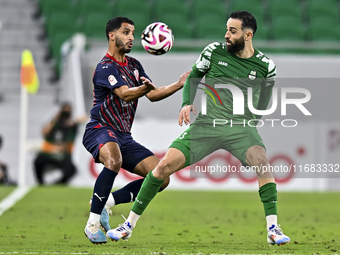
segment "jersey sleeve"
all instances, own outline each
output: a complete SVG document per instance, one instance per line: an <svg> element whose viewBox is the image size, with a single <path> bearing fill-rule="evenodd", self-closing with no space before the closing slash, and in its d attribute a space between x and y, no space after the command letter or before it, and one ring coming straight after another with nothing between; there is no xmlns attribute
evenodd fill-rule
<svg viewBox="0 0 340 255"><path fill-rule="evenodd" d="M192 70L187 79L184 85L182 94L183 92L182 108L186 105L190 105L193 103L197 90L197 86L199 85L199 81L203 78L210 68L211 58L213 50L216 49L216 45L220 43L214 43L209 44L206 48L205 46L204 50L201 53L195 64L193 65Z"/></svg>
<svg viewBox="0 0 340 255"><path fill-rule="evenodd" d="M196 63L192 68L192 70L188 77L187 78L185 83L183 87L182 98L182 107L186 106L184 105L189 105L193 104L194 99L197 91L197 86L199 85L199 81L203 78L204 74L197 70Z"/></svg>
<svg viewBox="0 0 340 255"><path fill-rule="evenodd" d="M270 101L272 93L272 90L275 84L276 74L276 66L274 62L270 59L265 59L264 61L268 63L268 72L266 77L262 83L261 85L261 89L258 106L257 109L260 110L266 110ZM263 116L260 115L256 115L257 119L259 119Z"/></svg>
<svg viewBox="0 0 340 255"><path fill-rule="evenodd" d="M99 85L97 86L108 88L108 89L112 89L120 87L124 85L126 85L126 83L120 76L116 67L112 65L109 65L105 66L98 66L94 77L94 84Z"/></svg>
<svg viewBox="0 0 340 255"><path fill-rule="evenodd" d="M139 83L142 84L143 84L143 82L140 78L140 77L144 77L148 79L152 82L152 81L148 75L146 73L143 67L140 62L138 62L139 66Z"/></svg>

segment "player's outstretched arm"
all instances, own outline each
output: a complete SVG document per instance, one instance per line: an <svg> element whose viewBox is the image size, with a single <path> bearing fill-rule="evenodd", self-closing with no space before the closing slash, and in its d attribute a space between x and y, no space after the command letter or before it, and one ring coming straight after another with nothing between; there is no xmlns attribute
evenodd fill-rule
<svg viewBox="0 0 340 255"><path fill-rule="evenodd" d="M119 97L125 101L128 102L133 101L145 95L156 88L155 87L149 80L144 82L142 86L130 88L126 85L124 85L115 89L114 88L114 93Z"/></svg>
<svg viewBox="0 0 340 255"><path fill-rule="evenodd" d="M159 87L145 95L147 96L147 97L151 102L158 101L159 101L173 94L177 91L183 88L183 86L187 78L191 71L187 71L189 72L183 73L180 77L180 79L176 82L172 84L165 86ZM141 77L142 80L148 80L147 78Z"/></svg>

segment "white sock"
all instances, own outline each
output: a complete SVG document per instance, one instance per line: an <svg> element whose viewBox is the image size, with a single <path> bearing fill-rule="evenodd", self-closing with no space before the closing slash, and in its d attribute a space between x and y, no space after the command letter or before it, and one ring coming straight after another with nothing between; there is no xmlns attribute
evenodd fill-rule
<svg viewBox="0 0 340 255"><path fill-rule="evenodd" d="M100 220L100 214L98 214L90 212L90 217L89 215L88 223L94 224L99 222Z"/></svg>
<svg viewBox="0 0 340 255"><path fill-rule="evenodd" d="M131 229L134 229L138 220L141 215L139 215L135 213L132 211L130 211L130 213L126 221L130 223L131 227Z"/></svg>
<svg viewBox="0 0 340 255"><path fill-rule="evenodd" d="M266 217L267 225L267 229L268 231L271 226L272 228L272 224L273 225L277 226L277 215L269 215L267 216Z"/></svg>
<svg viewBox="0 0 340 255"><path fill-rule="evenodd" d="M106 203L106 205L109 205L110 207L110 208L115 205L115 201L112 194L111 192Z"/></svg>

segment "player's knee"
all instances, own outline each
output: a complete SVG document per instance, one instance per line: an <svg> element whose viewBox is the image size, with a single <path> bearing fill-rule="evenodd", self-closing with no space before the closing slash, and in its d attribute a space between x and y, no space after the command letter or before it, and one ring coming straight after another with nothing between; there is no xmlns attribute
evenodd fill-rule
<svg viewBox="0 0 340 255"><path fill-rule="evenodd" d="M258 155L254 155L252 159L252 165L255 166L266 166L268 164L268 160L266 156L267 155L260 154L256 154Z"/></svg>
<svg viewBox="0 0 340 255"><path fill-rule="evenodd" d="M104 166L109 169L113 171L118 173L121 167L122 163L122 159L120 158L114 159L116 158L110 158L106 160Z"/></svg>
<svg viewBox="0 0 340 255"><path fill-rule="evenodd" d="M170 168L169 163L164 160L161 160L154 171L153 170L153 175L157 178L162 180L169 179L167 178L171 175L171 171Z"/></svg>

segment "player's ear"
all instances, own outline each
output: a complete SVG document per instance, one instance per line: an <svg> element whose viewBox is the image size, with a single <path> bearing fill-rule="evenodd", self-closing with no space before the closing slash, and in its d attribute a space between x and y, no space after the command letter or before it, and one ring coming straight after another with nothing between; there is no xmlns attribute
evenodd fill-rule
<svg viewBox="0 0 340 255"><path fill-rule="evenodd" d="M109 34L109 40L114 41L114 35L115 37L114 32L109 32L108 36Z"/></svg>
<svg viewBox="0 0 340 255"><path fill-rule="evenodd" d="M246 41L251 39L253 36L253 32L250 30L248 30L245 34L245 38L244 38Z"/></svg>

